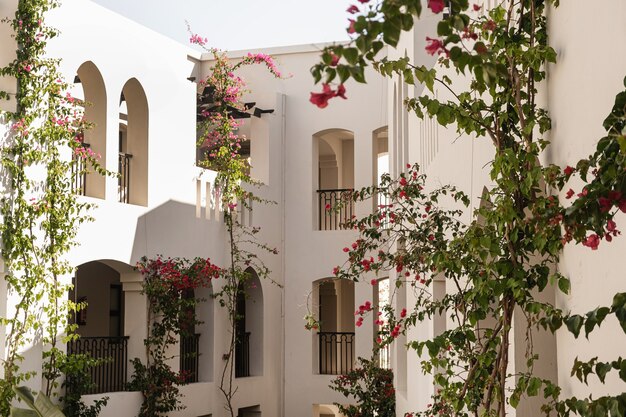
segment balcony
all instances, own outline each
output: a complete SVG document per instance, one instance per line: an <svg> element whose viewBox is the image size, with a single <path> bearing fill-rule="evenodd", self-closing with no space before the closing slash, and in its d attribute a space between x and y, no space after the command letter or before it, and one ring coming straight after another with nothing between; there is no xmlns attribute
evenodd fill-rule
<svg viewBox="0 0 626 417"><path fill-rule="evenodd" d="M128 356L127 350L129 337L124 337L82 337L72 342L68 343L67 349L68 355L77 354L82 354L87 355L94 359L103 361L102 363L89 369L91 375L92 387L86 387L81 394L97 394L111 392L126 391Z"/></svg>
<svg viewBox="0 0 626 417"><path fill-rule="evenodd" d="M130 186L131 180L130 174L131 160L132 156L133 155L121 152L120 151L118 159L118 202L129 204L130 202Z"/></svg>
<svg viewBox="0 0 626 417"><path fill-rule="evenodd" d="M71 175L72 181L72 191L76 194L83 196L87 196L87 176L85 159L82 157L83 151L79 146L75 151L75 152L72 158L75 163L72 167L72 171ZM90 144L84 142L81 147L85 150L90 148Z"/></svg>
<svg viewBox="0 0 626 417"><path fill-rule="evenodd" d="M354 202L352 198L353 189L327 189L317 190L318 195L319 225L319 230L340 230L345 229L345 223L351 219L354 214Z"/></svg>
<svg viewBox="0 0 626 417"><path fill-rule="evenodd" d="M318 332L319 344L319 374L335 375L344 374L354 369L355 349L355 332Z"/></svg>
<svg viewBox="0 0 626 417"><path fill-rule="evenodd" d="M245 377L249 377L251 375L250 370L250 332L246 332L238 334L235 347L235 378Z"/></svg>
<svg viewBox="0 0 626 417"><path fill-rule="evenodd" d="M188 383L193 383L198 382L199 368L199 349L200 333L187 336L182 336L180 340L180 372L186 375L185 381Z"/></svg>

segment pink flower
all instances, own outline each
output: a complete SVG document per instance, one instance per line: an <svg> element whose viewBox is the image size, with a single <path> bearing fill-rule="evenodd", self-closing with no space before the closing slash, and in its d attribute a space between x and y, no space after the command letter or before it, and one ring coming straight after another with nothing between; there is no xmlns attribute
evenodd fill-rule
<svg viewBox="0 0 626 417"><path fill-rule="evenodd" d="M481 8L481 6L477 4L473 4L473 10L475 11L479 11Z"/></svg>
<svg viewBox="0 0 626 417"><path fill-rule="evenodd" d="M626 199L621 199L623 200L620 200L618 205L620 210L621 211L625 213L626 213Z"/></svg>
<svg viewBox="0 0 626 417"><path fill-rule="evenodd" d="M349 252L350 249L348 247L344 247L343 250L343 252Z"/></svg>
<svg viewBox="0 0 626 417"><path fill-rule="evenodd" d="M433 39L429 37L425 38L429 43L425 48L428 54L433 55L437 54L438 53L445 53L446 51L444 47L444 45L442 41L438 39Z"/></svg>
<svg viewBox="0 0 626 417"><path fill-rule="evenodd" d="M569 189L566 194L566 199L570 199L574 194L575 192L571 189Z"/></svg>
<svg viewBox="0 0 626 417"><path fill-rule="evenodd" d="M355 14L355 13L359 12L359 8L355 5L351 5L346 11L351 14Z"/></svg>
<svg viewBox="0 0 626 417"><path fill-rule="evenodd" d="M407 312L406 308L403 308L400 313L400 317L403 318L405 318L407 314Z"/></svg>
<svg viewBox="0 0 626 417"><path fill-rule="evenodd" d="M376 279L372 279L370 282L373 286L377 284L378 281Z"/></svg>
<svg viewBox="0 0 626 417"><path fill-rule="evenodd" d="M350 23L348 28L347 30L348 34L353 34L356 32L355 27L355 20L351 19L348 19Z"/></svg>
<svg viewBox="0 0 626 417"><path fill-rule="evenodd" d="M371 0L357 0L361 3L364 4L369 2Z"/></svg>
<svg viewBox="0 0 626 417"><path fill-rule="evenodd" d="M616 224L613 220L609 220L607 223L607 230L610 232L614 232L616 229Z"/></svg>
<svg viewBox="0 0 626 417"><path fill-rule="evenodd" d="M600 212L605 213L609 212L613 206L613 202L608 198L604 197L599 197L598 201L600 208Z"/></svg>
<svg viewBox="0 0 626 417"><path fill-rule="evenodd" d="M189 41L190 41L191 44L198 44L196 45L204 46L208 41L208 39L207 38L203 38L196 34L192 34Z"/></svg>
<svg viewBox="0 0 626 417"><path fill-rule="evenodd" d="M597 250L600 242L600 238L597 234L593 234L589 236L588 236L584 242L583 241L583 245L592 249L593 250Z"/></svg>
<svg viewBox="0 0 626 417"><path fill-rule="evenodd" d="M444 7L445 7L444 0L428 0L428 8L430 8L433 13L437 14L443 11Z"/></svg>
<svg viewBox="0 0 626 417"><path fill-rule="evenodd" d="M407 181L406 178L402 177L401 178L399 182L400 185L404 187L405 186L407 185Z"/></svg>
<svg viewBox="0 0 626 417"><path fill-rule="evenodd" d="M336 267L334 267L332 272L334 276L338 275L340 269L337 265Z"/></svg>
<svg viewBox="0 0 626 417"><path fill-rule="evenodd" d="M331 62L330 66L335 67L336 67L340 59L340 57L334 53L331 53Z"/></svg>
<svg viewBox="0 0 626 417"><path fill-rule="evenodd" d="M345 95L346 90L344 85L342 84L341 83L338 87L336 94L336 96L340 97L344 99L348 99L347 98Z"/></svg>
<svg viewBox="0 0 626 417"><path fill-rule="evenodd" d="M574 168L568 165L564 170L564 174L569 177L574 172Z"/></svg>
<svg viewBox="0 0 626 417"><path fill-rule="evenodd" d="M314 104L320 108L325 108L328 104L328 100L335 97L335 92L331 88L329 84L323 84L323 91L320 93L311 93L310 102Z"/></svg>

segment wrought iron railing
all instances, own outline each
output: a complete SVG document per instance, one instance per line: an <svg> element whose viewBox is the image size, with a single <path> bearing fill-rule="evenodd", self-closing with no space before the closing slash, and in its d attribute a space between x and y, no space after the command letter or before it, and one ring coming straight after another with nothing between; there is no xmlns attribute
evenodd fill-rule
<svg viewBox="0 0 626 417"><path fill-rule="evenodd" d="M185 381L188 383L193 383L198 382L199 364L199 345L200 333L187 336L182 336L180 340L180 370L185 376Z"/></svg>
<svg viewBox="0 0 626 417"><path fill-rule="evenodd" d="M128 355L127 351L129 338L127 337L82 337L69 343L67 347L68 355L75 354L84 354L102 362L98 365L91 367L88 371L91 375L92 387L83 387L82 394L94 394L123 391L126 389L127 377Z"/></svg>
<svg viewBox="0 0 626 417"><path fill-rule="evenodd" d="M319 226L319 230L338 230L343 229L346 222L351 219L354 213L353 189L331 189L327 190L318 190Z"/></svg>
<svg viewBox="0 0 626 417"><path fill-rule="evenodd" d="M118 201L122 203L130 203L130 173L131 161L132 155L130 154L120 152L118 162Z"/></svg>
<svg viewBox="0 0 626 417"><path fill-rule="evenodd" d="M85 150L90 148L90 144L86 143L82 143L79 147L76 148L72 157L74 164L72 164L72 171L71 175L72 181L72 191L76 194L84 196L86 195L86 181L87 177L86 164L84 156Z"/></svg>
<svg viewBox="0 0 626 417"><path fill-rule="evenodd" d="M354 341L355 337L355 332L318 332L319 342L319 374L331 374L333 375L344 374L354 369L355 349Z"/></svg>
<svg viewBox="0 0 626 417"><path fill-rule="evenodd" d="M239 333L237 336L235 348L235 377L246 377L250 376L250 343L249 345L250 337L251 332L246 332L244 333Z"/></svg>

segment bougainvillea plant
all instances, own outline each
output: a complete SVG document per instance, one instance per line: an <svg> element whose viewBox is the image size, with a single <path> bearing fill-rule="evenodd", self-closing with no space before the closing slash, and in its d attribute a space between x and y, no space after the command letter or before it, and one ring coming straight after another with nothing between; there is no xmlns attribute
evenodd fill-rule
<svg viewBox="0 0 626 417"><path fill-rule="evenodd" d="M187 296L199 288L206 288L212 286L212 281L222 275L222 270L207 259L198 258L194 260L163 258L159 256L154 259L142 258L137 267L144 279L142 283L142 293L147 297L148 311L147 321L148 336L144 341L146 348L146 364L137 358L131 361L134 368L133 379L129 385L132 390L142 391L143 399L139 417L151 417L183 409L178 386L186 383L188 378L184 371L174 372L168 362L174 357L169 349L177 344L180 337L191 336L188 331L200 323L196 315L186 313L196 311L196 306L202 299Z"/></svg>
<svg viewBox="0 0 626 417"><path fill-rule="evenodd" d="M199 137L198 146L206 150L199 165L217 171L214 188L224 211L224 218L229 240L229 264L224 270L222 286L214 294L221 307L227 308L229 323L229 338L228 351L223 354L224 362L219 388L224 397L226 410L233 417L238 413L233 404L233 399L237 391L237 387L234 381L235 369L235 348L240 336L236 330L237 322L240 318L237 312L237 299L247 287L246 282L252 279L252 269L260 279L267 279L277 285L281 285L270 278L270 272L263 260L263 254L278 254L277 250L260 241L260 228L242 224L239 219L241 210L252 211L254 203L273 203L257 196L250 189L261 184L250 176L250 162L240 151L245 138L237 133L240 122L235 116L247 110L242 98L246 92L245 81L237 75L237 70L244 66L255 65L264 65L271 74L278 78L283 77L270 55L262 54L248 54L237 60L230 60L224 52L213 49L206 49L213 57L208 77L199 83L203 90L208 92L208 97L200 95L200 100L210 100L210 107L201 112L202 119L198 125ZM204 47L206 40L192 33L189 41Z"/></svg>
<svg viewBox="0 0 626 417"><path fill-rule="evenodd" d="M359 365L354 369L332 380L330 387L357 404L346 405L336 404L342 414L348 417L395 417L395 390L393 384L393 371L379 367L376 362L359 358Z"/></svg>
<svg viewBox="0 0 626 417"><path fill-rule="evenodd" d="M312 93L311 102L323 108L349 78L365 83L364 68L371 64L381 74L411 85L424 84L424 94L406 101L407 109L420 117L427 116L469 138L485 138L493 144L493 156L489 168L491 181L471 224L459 222L467 199L457 191L441 189L425 194L426 185L416 166L409 166L398 179L385 178L381 186L363 189L354 194L355 201L384 195L390 203L375 210L374 214L349 222L361 235L347 251L348 262L333 271L338 278L358 280L368 272L392 271L398 287L414 291L415 305L388 318L378 343L389 343L419 322L443 315L450 322L446 330L427 340L409 341L408 345L421 356L423 371L432 374L438 388L431 403L414 415L503 416L529 397L543 396L540 412L555 415L623 416L626 412L626 393L587 398L563 398L556 382L536 375L542 359L532 342L532 335L544 331L555 332L563 326L577 337L584 327L586 336L611 315L626 329L626 293L614 294L612 306L603 306L582 315L566 312L541 297L548 288L568 294L571 282L556 269L564 244L580 243L594 251L602 241L611 242L619 233L614 217L618 211L626 212L626 92L620 93L604 125L608 135L600 140L593 156L564 168L539 162L549 143L545 136L551 123L546 110L537 105L537 89L546 76L546 64L556 62L556 54L548 42L546 6L558 7L558 1L543 0L502 2L489 10L464 0L386 1L363 1L349 8L351 43L326 47L319 63L311 69L315 80L324 84L322 93ZM412 29L424 6L440 19L435 33L427 38L426 53L439 57L434 68L415 64L406 56L394 59L377 55L385 45L396 47L402 33ZM620 379L626 382L625 363L621 358L606 362L576 359L571 374L583 382L594 373L603 384L608 372L617 372ZM524 355L525 366L513 370L510 349L515 311L528 337L516 341ZM443 280L451 290L438 299L433 293L433 280ZM577 174L586 183L580 191L571 190L569 181ZM437 99L436 90L443 90L450 99ZM360 322L373 308L357 312Z"/></svg>
<svg viewBox="0 0 626 417"><path fill-rule="evenodd" d="M35 334L43 335L40 341L45 347L43 355L43 372L46 394L50 395L58 385L59 365L64 354L58 345L73 337L73 328L68 323L69 312L77 307L66 298L69 277L73 270L64 257L75 242L76 232L81 223L90 218L85 214L89 205L78 200L70 173L90 170L106 176L95 155L85 150L82 141L83 133L89 126L83 118L84 103L68 94L69 86L58 72L58 61L46 55L45 50L48 41L57 35L57 31L45 24L45 14L60 4L55 0L19 0L14 17L3 18L2 23L11 26L17 47L14 60L0 70L0 76L15 78L17 85L16 93L0 92L0 99L13 101L16 110L1 112L0 120L11 128L2 139L2 173L4 186L1 207L2 256L5 262L7 291L17 302L0 321L0 325L6 326L6 355L3 364L4 377L0 382L0 415L8 416L10 402L14 395L12 387L32 377L33 373L20 371L23 347L32 342Z"/></svg>

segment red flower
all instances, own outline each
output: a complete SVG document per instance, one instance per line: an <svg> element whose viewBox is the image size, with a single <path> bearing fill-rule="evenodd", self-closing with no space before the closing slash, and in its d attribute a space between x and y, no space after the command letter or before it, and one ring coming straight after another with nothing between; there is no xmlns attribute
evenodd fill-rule
<svg viewBox="0 0 626 417"><path fill-rule="evenodd" d="M473 4L473 10L475 11L479 11L481 8L481 6L477 4Z"/></svg>
<svg viewBox="0 0 626 417"><path fill-rule="evenodd" d="M399 182L400 185L404 187L405 186L407 185L407 181L406 178L402 177L401 178Z"/></svg>
<svg viewBox="0 0 626 417"><path fill-rule="evenodd" d="M371 0L357 0L361 3L364 4L369 2Z"/></svg>
<svg viewBox="0 0 626 417"><path fill-rule="evenodd" d="M403 190L401 190L399 194L399 198L406 198L407 196L406 192Z"/></svg>
<svg viewBox="0 0 626 417"><path fill-rule="evenodd" d="M438 39L433 39L427 36L426 40L431 43L426 46L426 50L430 55L434 55L438 53L445 53L446 51L444 47L444 45L442 41Z"/></svg>
<svg viewBox="0 0 626 417"><path fill-rule="evenodd" d="M621 211L625 213L626 213L626 199L621 199L623 200L620 200L618 205L620 210Z"/></svg>
<svg viewBox="0 0 626 417"><path fill-rule="evenodd" d="M431 9L433 13L437 14L443 11L444 7L445 7L444 0L428 0L428 8L430 8Z"/></svg>
<svg viewBox="0 0 626 417"><path fill-rule="evenodd" d="M355 13L359 12L359 8L357 6L353 5L351 5L347 10L347 12L351 14L355 14Z"/></svg>
<svg viewBox="0 0 626 417"><path fill-rule="evenodd" d="M322 93L313 93L312 91L310 98L310 102L314 104L320 108L325 108L328 104L328 100L335 97L335 93L328 84L323 84L323 89Z"/></svg>
<svg viewBox="0 0 626 417"><path fill-rule="evenodd" d="M349 252L349 248L348 247L344 247L343 250L345 252Z"/></svg>
<svg viewBox="0 0 626 417"><path fill-rule="evenodd" d="M332 273L333 271L333 275L336 275L334 276L338 275L339 271L339 267L337 265L335 268L334 266Z"/></svg>
<svg viewBox="0 0 626 417"><path fill-rule="evenodd" d="M574 172L574 168L568 165L564 170L565 175L568 177Z"/></svg>
<svg viewBox="0 0 626 417"><path fill-rule="evenodd" d="M483 29L486 31L495 31L496 27L497 29L497 25L493 20L489 20L483 24Z"/></svg>
<svg viewBox="0 0 626 417"><path fill-rule="evenodd" d="M330 66L332 67L336 67L340 59L340 57L334 53L331 53L331 61Z"/></svg>
<svg viewBox="0 0 626 417"><path fill-rule="evenodd" d="M600 208L600 212L605 213L609 212L613 206L613 202L609 199L605 197L599 197L598 201Z"/></svg>
<svg viewBox="0 0 626 417"><path fill-rule="evenodd" d="M589 236L588 236L586 240L583 243L583 245L592 249L593 250L597 250L600 242L600 238L597 234L593 234Z"/></svg>
<svg viewBox="0 0 626 417"><path fill-rule="evenodd" d="M400 317L402 318L406 317L407 313L407 312L406 308L403 308L400 313Z"/></svg>
<svg viewBox="0 0 626 417"><path fill-rule="evenodd" d="M371 285L375 285L377 284L377 280L375 279L373 279L370 281Z"/></svg>
<svg viewBox="0 0 626 417"><path fill-rule="evenodd" d="M348 34L353 34L356 32L355 27L355 20L351 19L348 19L350 23L349 26L349 27L347 30Z"/></svg>
<svg viewBox="0 0 626 417"><path fill-rule="evenodd" d="M613 220L609 220L607 223L607 230L610 232L612 232L616 230L616 224Z"/></svg>
<svg viewBox="0 0 626 417"><path fill-rule="evenodd" d="M617 201L621 200L622 194L620 191L613 190L608 193L608 198L612 200L613 201Z"/></svg>
<svg viewBox="0 0 626 417"><path fill-rule="evenodd" d="M342 84L340 84L337 89L336 96L343 98L343 99L347 99L347 97L345 95L346 90L344 85Z"/></svg>
<svg viewBox="0 0 626 417"><path fill-rule="evenodd" d="M575 192L571 189L569 189L566 194L566 199L570 199L574 194Z"/></svg>

